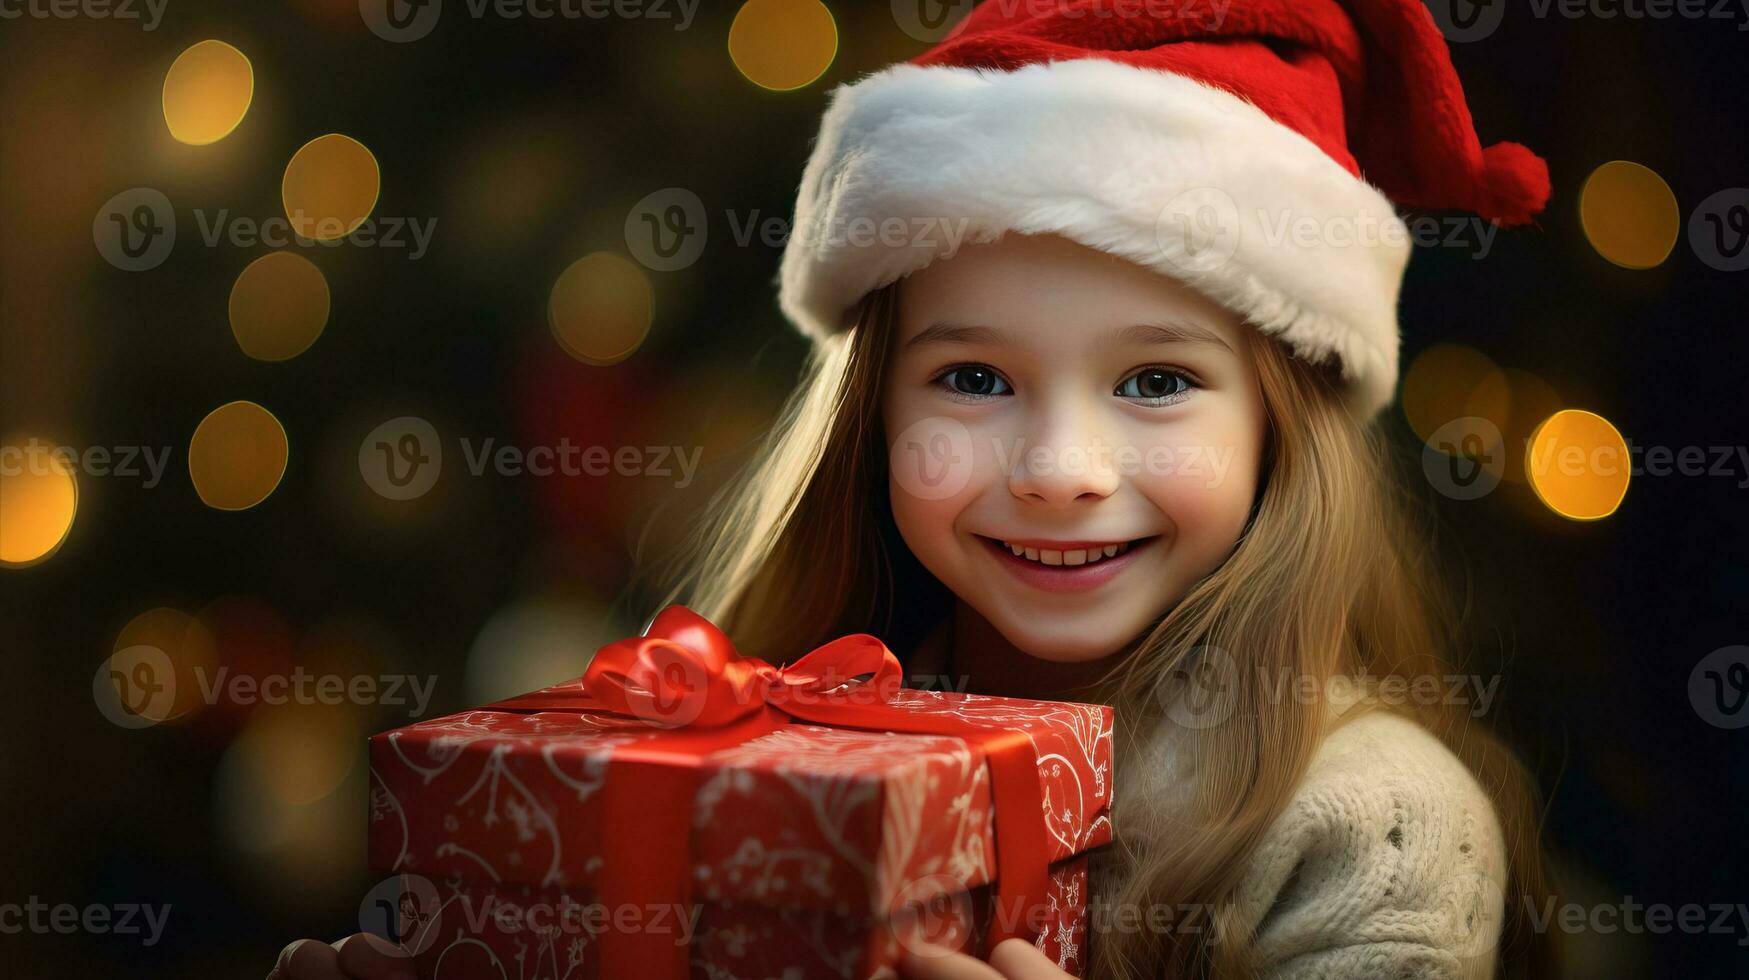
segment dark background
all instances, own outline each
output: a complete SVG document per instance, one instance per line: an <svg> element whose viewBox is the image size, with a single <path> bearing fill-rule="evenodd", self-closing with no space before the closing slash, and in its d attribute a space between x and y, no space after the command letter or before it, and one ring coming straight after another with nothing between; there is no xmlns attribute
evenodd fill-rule
<svg viewBox="0 0 1749 980"><path fill-rule="evenodd" d="M0 934L0 960L22 976L262 976L289 939L355 932L357 903L377 877L363 867L364 735L408 721L407 707L357 705L283 712L218 705L143 731L113 726L93 705L92 676L136 616L162 606L197 618L219 662L435 678L434 714L576 675L599 642L635 631L649 599L624 585L751 446L793 382L805 348L775 310L776 248L735 244L722 213L786 217L830 86L924 50L883 3L829 3L841 40L829 70L808 87L774 93L744 79L725 48L737 3L705 3L689 31L647 20L476 20L450 9L429 38L392 45L366 31L351 0L231 3L172 0L156 31L118 20L0 20L0 438L34 435L76 446L172 447L164 482L82 477L77 517L60 552L28 569L0 569L0 784L6 788L0 903L170 903L169 927L154 948L118 935ZM1428 494L1463 601L1470 671L1506 676L1492 717L1524 751L1549 798L1547 836L1574 900L1593 905L1749 903L1749 858L1742 840L1749 732L1709 724L1689 696L1690 672L1712 650L1749 642L1749 495L1740 461L1730 476L1637 476L1617 514L1593 523L1561 519L1515 482L1476 502ZM1565 405L1600 412L1637 446L1736 446L1745 439L1745 277L1703 263L1683 234L1659 267L1629 271L1602 258L1579 223L1579 187L1598 165L1631 159L1663 176L1686 223L1703 198L1749 181L1741 96L1749 87L1749 38L1736 21L1545 16L1514 5L1488 39L1452 46L1483 143L1516 139L1549 159L1555 195L1536 227L1501 232L1485 260L1454 248L1418 248L1403 295L1404 366L1433 343L1460 343L1548 382ZM192 211L278 214L280 170L304 141L337 130L368 145L383 171L376 215L438 219L429 254L349 246L303 250L327 275L334 309L317 344L283 364L245 358L227 328L225 299L239 270L265 250L201 244ZM683 272L647 272L655 297L654 327L636 356L610 368L566 357L544 322L548 291L566 265L595 250L627 255L625 215L646 194L674 186L697 192L713 221L704 257ZM216 406L245 397L275 412L291 443L285 480L261 505L234 513L205 507L190 484L185 453L196 424ZM580 444L701 446L706 475L687 489L654 477L472 477L461 464L458 438L552 445L563 435ZM164 71L186 46L212 36L236 45L254 62L255 102L234 134L205 148L171 139L158 104ZM1749 925L1734 914L1727 934L1577 933L1569 939L1585 976L1743 976ZM364 432L401 414L429 418L445 440L446 472L431 495L400 505L372 494L355 463ZM143 274L111 268L92 247L91 218L112 194L145 185L175 201L182 238L168 262ZM1395 407L1386 421L1412 460L1420 443Z"/></svg>

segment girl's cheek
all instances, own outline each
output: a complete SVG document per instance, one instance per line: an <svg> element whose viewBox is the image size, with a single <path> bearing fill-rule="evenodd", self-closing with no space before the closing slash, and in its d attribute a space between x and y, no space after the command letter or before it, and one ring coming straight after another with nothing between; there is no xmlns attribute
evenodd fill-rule
<svg viewBox="0 0 1749 980"><path fill-rule="evenodd" d="M934 414L912 419L900 418L897 422L903 426L891 440L888 459L895 509L902 507L901 495L913 502L918 512L936 512L950 515L979 495L1002 475L1002 439L975 421L971 424L947 415Z"/></svg>
<svg viewBox="0 0 1749 980"><path fill-rule="evenodd" d="M1256 489L1259 444L1223 435L1208 438L1182 432L1178 438L1154 443L1143 454L1145 465L1138 467L1133 479L1145 496L1171 520L1180 539L1225 539L1228 545L1237 538L1248 515Z"/></svg>

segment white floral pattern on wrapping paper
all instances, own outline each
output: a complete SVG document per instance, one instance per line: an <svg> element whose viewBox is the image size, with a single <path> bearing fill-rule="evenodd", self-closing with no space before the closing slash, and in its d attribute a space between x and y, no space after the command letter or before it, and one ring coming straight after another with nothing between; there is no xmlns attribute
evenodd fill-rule
<svg viewBox="0 0 1749 980"><path fill-rule="evenodd" d="M1058 846L1050 860L1060 860L1110 838L1109 810L1112 799L1108 761L1111 757L1110 709L1095 705L1061 702L1044 702L960 693L903 689L893 703L920 713L947 715L987 729L1024 729L1038 751L1048 830ZM1078 772L1090 773L1091 784L1084 784Z"/></svg>
<svg viewBox="0 0 1749 980"><path fill-rule="evenodd" d="M778 940L811 966L801 976L891 976L879 950L844 932L845 923L890 904L909 881L940 874L975 886L995 873L988 769L962 738L795 725L709 756L695 806L694 856L713 853L694 867L697 900L713 903L742 899L767 908L751 921L783 931ZM565 711L473 711L411 725L372 740L372 865L436 876L462 874L479 891L521 882L572 892L601 869L600 845L561 831L561 807L596 805L616 748L666 737L632 719ZM1109 708L905 690L894 703L920 714L941 714L984 729L1024 729L1038 751L1047 822L1059 860L1110 838ZM490 950L459 931L442 956L461 956L506 980L578 980L584 976L589 935L496 937ZM1040 948L1074 974L1084 953L1085 861L1078 872L1053 867L1050 928L1039 939ZM751 928L745 920L716 936L716 954L694 962L694 974L738 980L732 948L768 939L734 932ZM435 791L451 802L437 811L428 802Z"/></svg>
<svg viewBox="0 0 1749 980"><path fill-rule="evenodd" d="M869 884L875 908L886 910L910 882L944 873L970 885L987 881L994 868L988 844L992 831L987 769L963 740L953 736L900 735L797 724L712 755L707 763L718 770L701 788L694 819L700 827L714 823L718 805L758 806L755 772L771 772L806 806L831 854L799 855L749 837L720 872L735 876L750 876L757 884L736 894L756 899L805 890L822 899L834 898L824 873L834 859L855 869ZM880 804L880 834L860 841L849 829L852 820Z"/></svg>
<svg viewBox="0 0 1749 980"><path fill-rule="evenodd" d="M382 738L401 773L416 775L416 785L429 785L465 759L483 758L477 776L444 817L447 840L434 847L430 856L452 866L460 861L474 866L473 874L493 882L505 881L525 857L524 847L511 847L498 860L455 841L464 835L457 813L472 803L480 826L491 830L502 824L511 828L518 845L544 845L550 860L535 883L545 886L565 884L564 841L551 811L510 763L523 758L519 753L536 752L551 780L573 793L577 802L586 801L605 784L606 766L615 747L658 739L661 735L640 724L611 716L553 712L523 714L489 711L471 711L415 724L389 733ZM391 787L397 783L380 770L388 759L372 758L372 822L394 817L401 827L400 847L388 870L421 870L427 862L415 851L406 818L407 805ZM577 749L579 738L588 738L588 750L580 754L579 771L568 772L561 763L559 749Z"/></svg>

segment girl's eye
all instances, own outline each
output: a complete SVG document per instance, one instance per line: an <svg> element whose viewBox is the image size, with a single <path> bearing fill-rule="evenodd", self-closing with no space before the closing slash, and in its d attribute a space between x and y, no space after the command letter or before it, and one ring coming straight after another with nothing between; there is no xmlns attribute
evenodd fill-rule
<svg viewBox="0 0 1749 980"><path fill-rule="evenodd" d="M953 394L974 399L1012 394L1012 388L993 369L979 365L966 365L949 369L936 379L937 383L943 385Z"/></svg>
<svg viewBox="0 0 1749 980"><path fill-rule="evenodd" d="M1136 399L1155 405L1171 404L1187 396L1196 386L1189 377L1180 372L1164 368L1146 368L1130 376L1120 383L1114 393L1120 397Z"/></svg>

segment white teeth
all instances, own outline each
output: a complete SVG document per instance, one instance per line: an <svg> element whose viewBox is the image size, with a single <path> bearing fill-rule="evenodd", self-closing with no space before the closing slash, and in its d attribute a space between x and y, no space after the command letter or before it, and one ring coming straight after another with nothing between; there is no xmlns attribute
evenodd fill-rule
<svg viewBox="0 0 1749 980"><path fill-rule="evenodd" d="M1061 550L1041 549L1001 542L1014 556L1052 566L1079 566L1096 562L1123 554L1130 548L1129 543L1112 544L1087 549Z"/></svg>

